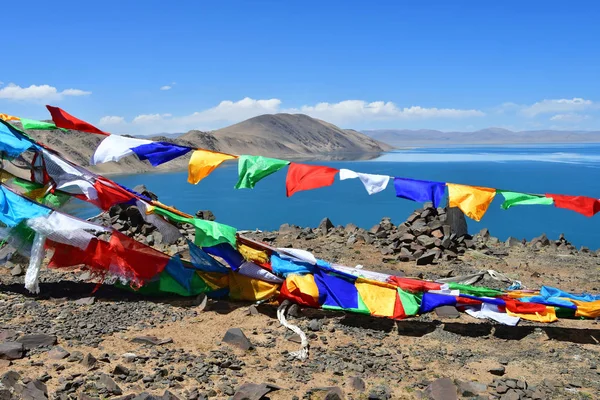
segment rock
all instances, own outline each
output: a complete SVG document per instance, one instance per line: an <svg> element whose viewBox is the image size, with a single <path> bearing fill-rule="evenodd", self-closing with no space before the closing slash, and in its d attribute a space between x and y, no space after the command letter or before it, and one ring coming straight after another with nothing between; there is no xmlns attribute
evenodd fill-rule
<svg viewBox="0 0 600 400"><path fill-rule="evenodd" d="M309 398L312 400L340 400L345 399L342 390L338 387L323 387L319 388L316 388L308 390L311 394Z"/></svg>
<svg viewBox="0 0 600 400"><path fill-rule="evenodd" d="M18 342L5 342L0 344L0 359L9 360L13 360L22 358L23 356L24 347L22 343Z"/></svg>
<svg viewBox="0 0 600 400"><path fill-rule="evenodd" d="M246 315L251 316L255 315L259 315L258 309L257 309L256 305L253 304L249 306L246 311Z"/></svg>
<svg viewBox="0 0 600 400"><path fill-rule="evenodd" d="M456 386L453 383L451 379L447 378L439 378L429 384L426 389L426 393L429 399L434 400L456 400L458 399Z"/></svg>
<svg viewBox="0 0 600 400"><path fill-rule="evenodd" d="M147 189L145 185L141 184L140 185L136 185L133 189L133 191L143 195L150 198L152 200L158 200L158 197L152 192L151 192Z"/></svg>
<svg viewBox="0 0 600 400"><path fill-rule="evenodd" d="M459 318L460 314L456 308L457 307L447 305L445 306L441 306L434 309L437 316L441 318Z"/></svg>
<svg viewBox="0 0 600 400"><path fill-rule="evenodd" d="M129 369L124 366L117 364L113 370L113 375L129 375L130 372Z"/></svg>
<svg viewBox="0 0 600 400"><path fill-rule="evenodd" d="M523 244L519 240L511 236L505 242L505 246L507 247L511 247L520 246Z"/></svg>
<svg viewBox="0 0 600 400"><path fill-rule="evenodd" d="M133 353L125 353L120 356L127 362L133 362L137 359L137 355Z"/></svg>
<svg viewBox="0 0 600 400"><path fill-rule="evenodd" d="M133 343L146 344L155 346L158 345L162 345L170 343L174 343L173 342L172 338L160 339L154 336L138 336L133 338L130 341Z"/></svg>
<svg viewBox="0 0 600 400"><path fill-rule="evenodd" d="M464 213L460 209L456 207L450 207L446 208L446 212L447 218L446 222L450 227L451 233L456 235L456 237L460 237L468 234L468 230L466 221Z"/></svg>
<svg viewBox="0 0 600 400"><path fill-rule="evenodd" d="M333 230L334 226L330 220L326 216L320 223L318 227L321 231L322 235L328 233L332 228Z"/></svg>
<svg viewBox="0 0 600 400"><path fill-rule="evenodd" d="M346 233L355 233L358 229L359 228L355 225L351 223L348 223L345 227L344 229Z"/></svg>
<svg viewBox="0 0 600 400"><path fill-rule="evenodd" d="M503 366L499 366L490 369L487 371L494 375L499 376L503 376L505 373L505 367Z"/></svg>
<svg viewBox="0 0 600 400"><path fill-rule="evenodd" d="M126 210L126 214L129 222L132 227L134 227L143 226L145 222L139 210L136 206L129 206Z"/></svg>
<svg viewBox="0 0 600 400"><path fill-rule="evenodd" d="M462 381L458 381L458 388L461 395L465 397L473 397L480 393L483 393L487 391L487 385L475 381L471 382Z"/></svg>
<svg viewBox="0 0 600 400"><path fill-rule="evenodd" d="M236 347L242 350L249 350L253 348L251 343L240 328L231 328L227 330L227 331L222 340L223 342Z"/></svg>
<svg viewBox="0 0 600 400"><path fill-rule="evenodd" d="M299 229L296 227L285 223L281 225L279 229L279 234L283 235L291 233L296 233Z"/></svg>
<svg viewBox="0 0 600 400"><path fill-rule="evenodd" d="M48 394L46 386L44 383L38 380L34 380L27 383L22 391L19 395L20 398L27 400L44 400L48 399Z"/></svg>
<svg viewBox="0 0 600 400"><path fill-rule="evenodd" d="M308 329L314 332L316 332L320 331L322 327L322 323L321 321L316 319L312 319L309 323Z"/></svg>
<svg viewBox="0 0 600 400"><path fill-rule="evenodd" d="M91 353L87 353L83 358L80 363L81 364L85 367L87 368L91 368L94 367L97 361L97 360Z"/></svg>
<svg viewBox="0 0 600 400"><path fill-rule="evenodd" d="M500 397L500 400L520 400L521 398L520 394L514 389L510 389L509 391Z"/></svg>
<svg viewBox="0 0 600 400"><path fill-rule="evenodd" d="M122 390L115 382L110 376L104 373L101 373L98 381L99 385L103 386L110 393L114 395L120 395L123 393Z"/></svg>
<svg viewBox="0 0 600 400"><path fill-rule="evenodd" d="M90 305L94 304L95 300L95 298L93 297L85 297L83 298L78 299L73 302L77 305Z"/></svg>
<svg viewBox="0 0 600 400"><path fill-rule="evenodd" d="M15 277L18 276L22 276L24 273L22 266L20 264L16 264L11 270L11 275Z"/></svg>
<svg viewBox="0 0 600 400"><path fill-rule="evenodd" d="M212 211L208 210L200 210L196 212L196 216L201 219L211 221L215 221L215 216Z"/></svg>
<svg viewBox="0 0 600 400"><path fill-rule="evenodd" d="M57 341L57 337L55 335L39 334L29 334L21 337L16 341L22 343L25 350L29 350L41 347L47 347L55 345Z"/></svg>
<svg viewBox="0 0 600 400"><path fill-rule="evenodd" d="M233 396L233 400L259 400L261 399L272 390L270 387L265 384L244 383L238 388Z"/></svg>
<svg viewBox="0 0 600 400"><path fill-rule="evenodd" d="M503 383L501 383L496 386L496 393L501 394L502 394L506 393L509 389L510 388Z"/></svg>
<svg viewBox="0 0 600 400"><path fill-rule="evenodd" d="M438 254L438 250L433 250L426 253L425 253L417 258L416 263L418 265L425 265L432 264L433 262L436 258Z"/></svg>
<svg viewBox="0 0 600 400"><path fill-rule="evenodd" d="M549 245L551 243L550 242L545 233L542 235L531 240L530 244L533 248L534 247L539 244L539 246L544 247Z"/></svg>
<svg viewBox="0 0 600 400"><path fill-rule="evenodd" d="M431 249L435 246L434 241L435 243L435 239L431 237L424 235L422 235L417 237L417 242L427 249Z"/></svg>
<svg viewBox="0 0 600 400"><path fill-rule="evenodd" d="M61 360L66 358L69 357L70 353L62 348L63 347L56 346L49 352L48 353L48 358L52 359L53 360Z"/></svg>
<svg viewBox="0 0 600 400"><path fill-rule="evenodd" d="M363 379L360 378L355 376L350 378L348 383L350 387L351 387L353 392L364 392L366 388L366 385Z"/></svg>
<svg viewBox="0 0 600 400"><path fill-rule="evenodd" d="M18 372L10 370L5 373L0 377L0 381L4 387L10 388L14 388L16 384L21 378L20 374Z"/></svg>
<svg viewBox="0 0 600 400"><path fill-rule="evenodd" d="M0 342L10 341L14 341L19 335L15 330L9 329L1 329L0 332Z"/></svg>

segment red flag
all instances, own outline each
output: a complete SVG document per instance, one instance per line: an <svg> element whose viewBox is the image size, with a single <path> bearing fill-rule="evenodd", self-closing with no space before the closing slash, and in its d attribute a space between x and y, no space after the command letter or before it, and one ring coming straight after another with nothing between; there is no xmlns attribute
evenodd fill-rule
<svg viewBox="0 0 600 400"><path fill-rule="evenodd" d="M408 278L404 278L397 276L389 276L388 283L396 286L406 291L413 293L418 293L433 290L441 290L441 284L422 280Z"/></svg>
<svg viewBox="0 0 600 400"><path fill-rule="evenodd" d="M97 199L90 199L81 193L74 196L79 199L93 204L99 208L106 211L112 206L118 204L129 203L137 198L135 195L113 182L103 177L97 176L94 185L98 195Z"/></svg>
<svg viewBox="0 0 600 400"><path fill-rule="evenodd" d="M46 106L52 117L53 121L58 128L62 128L82 131L85 132L100 134L104 135L108 135L110 134L100 130L92 125L73 116L69 114L60 108L47 105Z"/></svg>
<svg viewBox="0 0 600 400"><path fill-rule="evenodd" d="M294 163L290 163L286 179L286 192L288 198L298 191L314 189L332 185L335 178L335 174L339 172L338 169L322 166L316 166Z"/></svg>
<svg viewBox="0 0 600 400"><path fill-rule="evenodd" d="M546 194L546 197L552 198L556 207L568 209L575 211L589 217L593 216L600 211L600 202L598 199L582 196L573 196L549 194Z"/></svg>

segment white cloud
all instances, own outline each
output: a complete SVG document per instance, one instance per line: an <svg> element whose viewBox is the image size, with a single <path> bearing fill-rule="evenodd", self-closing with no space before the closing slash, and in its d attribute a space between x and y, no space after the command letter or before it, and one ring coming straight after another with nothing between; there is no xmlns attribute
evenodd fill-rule
<svg viewBox="0 0 600 400"><path fill-rule="evenodd" d="M100 119L99 124L100 125L116 125L125 123L125 118L120 116L105 116Z"/></svg>
<svg viewBox="0 0 600 400"><path fill-rule="evenodd" d="M8 85L0 89L0 99L14 100L19 101L30 101L53 100L59 100L67 96L83 96L90 95L91 92L78 89L66 89L62 91L58 91L55 87L46 84L42 85L31 85L28 87L22 87L10 82Z"/></svg>
<svg viewBox="0 0 600 400"><path fill-rule="evenodd" d="M598 107L598 105L592 101L581 98L575 98L571 99L554 99L548 100L548 99L537 102L529 106L524 106L521 110L522 114L529 117L534 117L541 114L556 113L571 113Z"/></svg>
<svg viewBox="0 0 600 400"><path fill-rule="evenodd" d="M565 114L557 114L551 117L549 121L562 122L580 122L591 118L590 115L573 113L567 113Z"/></svg>
<svg viewBox="0 0 600 400"><path fill-rule="evenodd" d="M367 102L359 100L349 100L336 103L328 103L324 102L313 105L307 105L296 108L282 108L282 101L276 98L268 99L254 99L247 97L238 101L223 100L216 106L184 116L175 116L163 113L147 114L138 115L126 126L134 133L183 132L193 129L208 130L218 128L263 114L286 113L302 113L334 123L347 126L356 122L365 123L380 121L396 121L442 119L455 119L485 116L484 112L473 109L427 108L417 106L400 108L391 102Z"/></svg>
<svg viewBox="0 0 600 400"><path fill-rule="evenodd" d="M160 89L160 90L165 91L172 89L172 86L168 85L163 85L165 86L161 86Z"/></svg>
<svg viewBox="0 0 600 400"><path fill-rule="evenodd" d="M379 101L370 103L360 100L348 100L335 103L329 103L325 102L319 103L313 106L303 106L297 109L290 109L284 111L294 113L302 113L331 122L343 124L356 121L372 120L383 121L448 118L451 119L477 117L485 116L485 113L479 110L471 109L429 108L418 106L414 106L401 108L392 102L387 102Z"/></svg>

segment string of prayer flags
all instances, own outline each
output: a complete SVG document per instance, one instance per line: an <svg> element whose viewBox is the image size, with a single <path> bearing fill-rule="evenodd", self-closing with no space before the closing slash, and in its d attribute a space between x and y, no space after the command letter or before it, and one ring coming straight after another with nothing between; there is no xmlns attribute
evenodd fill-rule
<svg viewBox="0 0 600 400"><path fill-rule="evenodd" d="M513 206L518 205L552 205L554 202L552 198L539 195L529 194L509 191L503 190L497 190L497 193L500 193L505 199L501 206L502 209L506 210Z"/></svg>
<svg viewBox="0 0 600 400"><path fill-rule="evenodd" d="M440 204L445 192L445 183L432 181L411 179L407 178L394 178L394 185L397 197L403 198L419 202L432 202L436 209Z"/></svg>
<svg viewBox="0 0 600 400"><path fill-rule="evenodd" d="M477 221L481 220L495 196L497 190L489 188L463 185L447 183L449 196L449 207L459 207L468 217Z"/></svg>
<svg viewBox="0 0 600 400"><path fill-rule="evenodd" d="M207 176L222 163L227 160L235 159L237 156L205 150L195 150L192 154L188 167L188 182L192 184L196 184L198 183Z"/></svg>
<svg viewBox="0 0 600 400"><path fill-rule="evenodd" d="M339 170L334 168L323 166L316 166L291 162L289 167L286 179L286 193L287 197L291 197L295 193L299 191L314 189L332 185Z"/></svg>
<svg viewBox="0 0 600 400"><path fill-rule="evenodd" d="M247 188L251 189L254 188L255 184L264 178L278 171L291 163L288 161L282 160L260 156L255 156L243 155L239 157L238 164L238 181L235 186L236 189Z"/></svg>
<svg viewBox="0 0 600 400"><path fill-rule="evenodd" d="M550 194L546 194L546 197L552 198L556 207L561 208L569 209L582 214L588 217L592 217L593 216L600 211L600 200L593 198L582 196L574 196Z"/></svg>
<svg viewBox="0 0 600 400"><path fill-rule="evenodd" d="M386 175L381 175L360 173L347 169L340 169L339 174L341 180L359 178L369 195L375 194L385 190L388 184L390 177Z"/></svg>
<svg viewBox="0 0 600 400"><path fill-rule="evenodd" d="M47 105L46 107L50 113L53 121L56 127L92 133L105 135L109 135L109 134L97 128L92 125L73 116L69 114L60 108Z"/></svg>
<svg viewBox="0 0 600 400"><path fill-rule="evenodd" d="M0 153L11 159L18 157L22 153L32 147L36 146L33 142L26 137L23 132L20 131L16 128L3 120L0 120Z"/></svg>

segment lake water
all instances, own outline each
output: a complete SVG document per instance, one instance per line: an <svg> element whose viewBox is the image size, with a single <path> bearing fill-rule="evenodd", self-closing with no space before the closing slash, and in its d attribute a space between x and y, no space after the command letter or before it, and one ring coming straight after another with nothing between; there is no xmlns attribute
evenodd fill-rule
<svg viewBox="0 0 600 400"><path fill-rule="evenodd" d="M284 223L316 227L323 217L329 217L335 225L351 223L368 229L387 215L397 224L404 221L420 204L408 200L396 198L392 181L385 191L369 196L358 179L339 181L337 177L333 186L301 192L288 199L285 194L286 168L260 181L253 190L246 189L238 190L233 188L237 180L237 163L231 162L223 165L197 185L187 184L187 171L155 174L145 174L114 177L116 181L131 188L141 183L158 195L162 202L192 214L201 209L213 211L218 221L242 229L276 230ZM337 168L346 168L361 172L482 186L532 193L554 193L600 197L600 144L551 145L486 147L425 148L390 152L370 161L326 161L316 163ZM562 232L574 245L600 249L600 215L590 218L571 211L548 206L517 206L505 211L500 208L503 198L498 194L480 223L469 220L470 233L474 234L484 227L489 228L491 234L503 240L509 236L530 239L545 232L550 239L556 239Z"/></svg>

